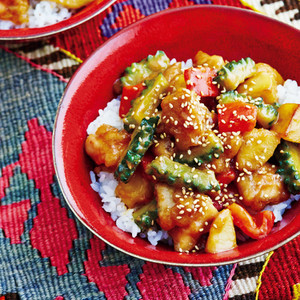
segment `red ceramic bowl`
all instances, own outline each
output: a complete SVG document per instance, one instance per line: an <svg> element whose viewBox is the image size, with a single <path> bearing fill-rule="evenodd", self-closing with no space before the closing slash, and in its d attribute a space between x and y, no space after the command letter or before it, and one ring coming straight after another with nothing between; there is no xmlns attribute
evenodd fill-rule
<svg viewBox="0 0 300 300"><path fill-rule="evenodd" d="M257 62L265 62L276 68L284 78L291 78L300 82L299 67L300 31L284 24L253 12L240 9L218 6L201 5L164 11L141 20L121 31L96 50L82 65L68 84L58 109L54 132L53 147L55 166L59 182L65 198L72 210L82 223L105 242L125 253L150 261L168 264L179 265L205 266L227 264L251 258L277 248L297 236L300 228L300 203L294 203L293 208L286 212L282 221L277 224L268 237L261 240L250 240L240 245L236 249L217 254L198 253L186 254L177 253L167 246L153 246L141 238L132 238L129 234L118 229L108 214L102 209L99 197L90 187L89 171L93 168L91 161L84 152L84 142L86 138L86 129L89 123L96 118L99 109L104 107L113 97L112 85L125 68L133 62L141 60L149 54L155 54L157 50L164 50L169 57L184 60L193 57L199 49L212 54L219 54L229 60L238 59L249 56Z"/></svg>
<svg viewBox="0 0 300 300"><path fill-rule="evenodd" d="M96 0L91 3L85 7L79 10L78 12L67 19L52 25L47 26L38 28L24 28L18 29L0 30L0 41L15 41L13 42L20 41L24 42L27 41L35 40L51 36L72 28L81 24L89 20L109 7L115 0Z"/></svg>

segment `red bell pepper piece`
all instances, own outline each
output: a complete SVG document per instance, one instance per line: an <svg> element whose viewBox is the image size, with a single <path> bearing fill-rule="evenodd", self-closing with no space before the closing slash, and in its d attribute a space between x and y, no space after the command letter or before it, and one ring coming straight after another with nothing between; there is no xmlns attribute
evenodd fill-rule
<svg viewBox="0 0 300 300"><path fill-rule="evenodd" d="M227 184L227 185L232 182L232 181L236 179L237 175L233 168L229 170L228 171L217 174L216 177L217 181L221 184Z"/></svg>
<svg viewBox="0 0 300 300"><path fill-rule="evenodd" d="M128 112L131 107L131 101L139 96L141 93L145 88L145 87L142 82L140 84L133 86L124 86L122 90L122 94L119 112L120 117L124 117Z"/></svg>
<svg viewBox="0 0 300 300"><path fill-rule="evenodd" d="M213 84L213 79L216 75L216 71L214 69L207 67L203 67L199 68L191 68L187 69L184 71L184 75L186 83L187 88L196 92L199 96L206 97L215 97L219 95L219 90L216 84Z"/></svg>
<svg viewBox="0 0 300 300"><path fill-rule="evenodd" d="M218 110L218 124L220 132L229 132L238 131L242 132L251 131L255 127L256 123L257 111L257 107L254 105L238 101L239 102L228 103L221 106Z"/></svg>
<svg viewBox="0 0 300 300"><path fill-rule="evenodd" d="M150 175L146 173L146 170L149 164L153 161L155 157L150 152L146 152L141 161L141 165L143 170L143 174L144 178L149 179L147 180L153 181L153 177Z"/></svg>
<svg viewBox="0 0 300 300"><path fill-rule="evenodd" d="M272 211L262 211L253 216L248 213L246 209L239 205L235 203L232 204L227 207L231 212L233 219L234 225L240 228L245 234L254 239L260 239L265 237L269 234L273 227L274 223L275 217Z"/></svg>

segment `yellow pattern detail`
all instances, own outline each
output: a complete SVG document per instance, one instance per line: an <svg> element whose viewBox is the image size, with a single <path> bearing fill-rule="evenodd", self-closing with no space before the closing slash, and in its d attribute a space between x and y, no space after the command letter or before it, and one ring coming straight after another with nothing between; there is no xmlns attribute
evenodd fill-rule
<svg viewBox="0 0 300 300"><path fill-rule="evenodd" d="M260 288L262 283L261 279L266 267L267 266L270 259L274 252L275 251L271 251L266 258L266 259L263 266L261 270L257 281L257 285L255 290L256 294L255 300L258 300L259 290Z"/></svg>
<svg viewBox="0 0 300 300"><path fill-rule="evenodd" d="M60 52L61 51L71 58L79 63L81 63L84 61L79 58L75 56L75 55L68 51L64 49L60 48Z"/></svg>
<svg viewBox="0 0 300 300"><path fill-rule="evenodd" d="M244 6L248 7L254 11L265 15L266 14L262 11L261 11L254 6L254 5L249 3L249 2L244 0L240 0L240 1Z"/></svg>
<svg viewBox="0 0 300 300"><path fill-rule="evenodd" d="M296 283L298 284L294 284L292 287L293 291L293 296L292 300L299 300L300 298L300 283Z"/></svg>

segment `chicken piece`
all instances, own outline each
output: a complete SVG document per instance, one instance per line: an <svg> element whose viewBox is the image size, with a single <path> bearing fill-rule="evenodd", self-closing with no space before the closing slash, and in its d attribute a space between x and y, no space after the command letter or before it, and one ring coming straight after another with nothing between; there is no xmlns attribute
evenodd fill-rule
<svg viewBox="0 0 300 300"><path fill-rule="evenodd" d="M141 171L138 168L127 183L120 181L116 188L115 192L117 197L121 198L121 199L125 204L128 208L133 208L140 205L148 203L152 200L154 195L153 192L154 191L152 183L144 177Z"/></svg>
<svg viewBox="0 0 300 300"><path fill-rule="evenodd" d="M189 221L187 226L183 227L175 226L169 233L173 240L175 250L180 252L185 251L191 251L196 245L201 235L209 230L209 227L211 223L218 214L218 210L214 206L211 199L206 195L200 194L196 194L200 196L194 199L199 201L196 204L194 201L194 210L192 213L192 217ZM186 208L181 208L184 212L177 215L178 221L182 218L183 221L186 213L186 218L189 219L189 217L191 206Z"/></svg>
<svg viewBox="0 0 300 300"><path fill-rule="evenodd" d="M171 82L177 75L182 74L181 62L177 62L169 66L163 73L164 77L166 78L168 82Z"/></svg>
<svg viewBox="0 0 300 300"><path fill-rule="evenodd" d="M186 88L186 82L184 77L184 73L182 73L177 75L170 81L170 85L168 89L168 92L176 92L174 91L182 89Z"/></svg>
<svg viewBox="0 0 300 300"><path fill-rule="evenodd" d="M212 166L212 170L217 173L223 173L231 169L230 160L237 154L243 142L243 139L241 135L237 133L224 133L218 135L220 138L222 142L224 149L224 153L220 154L219 158L214 158L211 164Z"/></svg>
<svg viewBox="0 0 300 300"><path fill-rule="evenodd" d="M167 90L167 92L171 92L170 93L174 92L179 88L186 88L186 85L184 77L182 68L181 67L181 62L178 62L171 65L165 70L163 74L164 76L170 84Z"/></svg>
<svg viewBox="0 0 300 300"><path fill-rule="evenodd" d="M28 14L27 14L29 7L29 1L27 0L0 0L0 20L5 20L10 21L18 25L29 22L28 21Z"/></svg>
<svg viewBox="0 0 300 300"><path fill-rule="evenodd" d="M165 136L162 134L160 138L158 138L156 143L152 146L152 152L153 152L155 156L165 156L169 157L173 156L174 152L174 144L171 140L169 136Z"/></svg>
<svg viewBox="0 0 300 300"><path fill-rule="evenodd" d="M206 53L202 51L198 51L194 59L195 65L199 66L200 65L204 65L217 70L221 69L226 63L223 58L223 57L217 55L213 55L211 56Z"/></svg>
<svg viewBox="0 0 300 300"><path fill-rule="evenodd" d="M62 5L63 6L70 9L77 9L83 7L87 5L93 1L95 0L50 0L52 1Z"/></svg>
<svg viewBox="0 0 300 300"><path fill-rule="evenodd" d="M116 167L121 159L123 152L127 147L130 141L130 135L124 130L120 131L117 129L109 125L103 124L97 130L95 134L90 134L87 138L85 144L85 149L87 153L94 161L97 165L105 164L106 167Z"/></svg>
<svg viewBox="0 0 300 300"><path fill-rule="evenodd" d="M180 89L164 98L161 104L162 110L162 123L164 123L166 132L175 137L176 146L178 150L186 150L192 146L198 146L201 142L201 137L207 130L211 128L212 121L211 114L204 104L199 102L199 98L196 93L187 89Z"/></svg>
<svg viewBox="0 0 300 300"><path fill-rule="evenodd" d="M280 142L280 138L278 134L274 131L270 131L266 129L262 128L259 129L255 128L252 131L244 133L243 136L244 141L237 154L236 159L236 166L241 172L245 169L252 171L256 170L269 160L273 155L276 148Z"/></svg>
<svg viewBox="0 0 300 300"><path fill-rule="evenodd" d="M276 174L277 168L268 163L267 163L254 172L249 172L245 173L237 179L237 184L238 190L240 194L243 198L242 203L247 206L251 207L253 210L258 211L262 210L266 205L271 204L277 204L281 202L286 201L289 197L289 193L286 188L282 178L279 174Z"/></svg>

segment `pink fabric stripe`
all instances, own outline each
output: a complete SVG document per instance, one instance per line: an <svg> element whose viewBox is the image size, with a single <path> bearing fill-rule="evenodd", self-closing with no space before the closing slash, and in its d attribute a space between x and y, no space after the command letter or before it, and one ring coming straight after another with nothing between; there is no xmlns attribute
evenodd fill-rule
<svg viewBox="0 0 300 300"><path fill-rule="evenodd" d="M19 54L15 52L14 52L8 48L0 45L0 48L9 53L11 53L27 62L37 69L44 71L53 75L57 77L62 81L67 83L68 81L68 80L64 78L64 77L50 69L44 67L40 65L34 63L29 59L26 57Z"/></svg>
<svg viewBox="0 0 300 300"><path fill-rule="evenodd" d="M228 278L228 279L225 289L225 293L223 297L223 300L228 300L229 296L229 292L231 288L232 281L233 281L232 279L235 273L235 270L237 266L237 262L233 267Z"/></svg>

